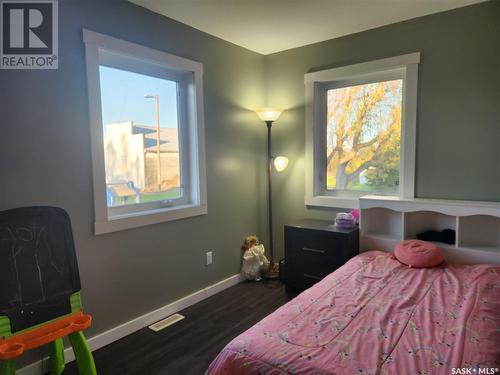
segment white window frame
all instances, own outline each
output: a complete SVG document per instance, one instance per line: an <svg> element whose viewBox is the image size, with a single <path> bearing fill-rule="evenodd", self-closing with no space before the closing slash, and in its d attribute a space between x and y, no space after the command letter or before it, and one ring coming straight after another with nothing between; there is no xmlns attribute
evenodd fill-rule
<svg viewBox="0 0 500 375"><path fill-rule="evenodd" d="M95 218L94 230L96 235L206 214L207 210L203 92L203 65L197 62L91 31L83 28L83 40L85 44L90 120L94 194ZM107 207L104 147L99 65L108 66L129 71L172 80L179 83L179 129L180 157L183 198L170 200L135 204L118 207Z"/></svg>
<svg viewBox="0 0 500 375"><path fill-rule="evenodd" d="M395 79L403 79L402 121L401 131L399 197L414 198L417 100L418 66L420 59L420 52L409 54L341 67L309 73L304 75L305 89L306 123L305 178L305 205L342 208L359 208L359 198L367 192L331 191L326 190L326 93L328 89Z"/></svg>

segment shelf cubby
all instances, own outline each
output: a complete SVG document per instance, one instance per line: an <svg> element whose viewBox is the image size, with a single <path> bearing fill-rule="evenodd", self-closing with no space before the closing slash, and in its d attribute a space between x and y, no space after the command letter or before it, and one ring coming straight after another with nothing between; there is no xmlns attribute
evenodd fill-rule
<svg viewBox="0 0 500 375"><path fill-rule="evenodd" d="M371 208L363 211L361 221L362 219L362 230L367 235L385 239L402 240L402 229L403 221L401 212L394 211L390 209L382 208Z"/></svg>
<svg viewBox="0 0 500 375"><path fill-rule="evenodd" d="M459 247L489 251L496 251L500 252L500 218L487 215L475 215L471 216L464 216L459 218L459 229L460 227L459 243Z"/></svg>
<svg viewBox="0 0 500 375"><path fill-rule="evenodd" d="M456 216L444 214L439 212L427 211L418 211L414 212L408 212L404 213L404 222L405 224L404 239L416 239L418 234L427 231L441 231L445 229L451 229L457 232L457 218Z"/></svg>

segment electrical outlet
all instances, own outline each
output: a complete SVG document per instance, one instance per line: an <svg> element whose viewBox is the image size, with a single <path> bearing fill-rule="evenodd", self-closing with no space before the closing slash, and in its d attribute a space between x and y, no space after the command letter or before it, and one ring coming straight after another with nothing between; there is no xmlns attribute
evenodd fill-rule
<svg viewBox="0 0 500 375"><path fill-rule="evenodd" d="M211 251L207 252L206 253L206 265L211 265L213 262L213 252Z"/></svg>

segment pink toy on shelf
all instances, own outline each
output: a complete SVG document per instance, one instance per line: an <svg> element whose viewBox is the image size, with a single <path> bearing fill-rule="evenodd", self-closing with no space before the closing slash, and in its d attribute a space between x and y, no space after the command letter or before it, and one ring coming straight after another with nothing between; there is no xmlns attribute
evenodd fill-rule
<svg viewBox="0 0 500 375"><path fill-rule="evenodd" d="M355 218L357 224L359 224L360 215L360 211L357 209L353 209L350 211L351 215Z"/></svg>

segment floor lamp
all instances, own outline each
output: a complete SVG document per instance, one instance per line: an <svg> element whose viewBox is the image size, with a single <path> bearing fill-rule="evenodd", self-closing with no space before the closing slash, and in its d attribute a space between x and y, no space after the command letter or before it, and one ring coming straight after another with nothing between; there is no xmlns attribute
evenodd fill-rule
<svg viewBox="0 0 500 375"><path fill-rule="evenodd" d="M268 219L269 241L270 269L264 277L271 278L275 278L279 277L279 272L278 265L275 261L273 247L273 226L272 203L272 168L273 164L278 172L284 171L288 163L288 159L282 156L274 157L272 155L271 140L271 130L273 122L277 120L283 111L283 109L277 108L263 108L256 110L256 112L260 119L266 123L267 129L267 170L268 200Z"/></svg>

